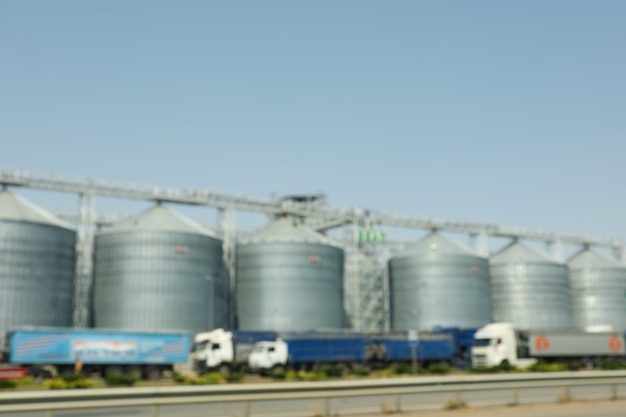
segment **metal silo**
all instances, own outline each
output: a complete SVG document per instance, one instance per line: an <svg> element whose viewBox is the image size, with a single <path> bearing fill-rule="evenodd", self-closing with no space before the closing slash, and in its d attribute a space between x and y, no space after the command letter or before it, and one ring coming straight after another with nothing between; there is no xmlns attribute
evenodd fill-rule
<svg viewBox="0 0 626 417"><path fill-rule="evenodd" d="M573 256L568 263L574 325L579 329L584 330L606 325L611 326L614 330L623 331L626 327L626 269L617 262L606 258L588 249L584 249Z"/></svg>
<svg viewBox="0 0 626 417"><path fill-rule="evenodd" d="M343 268L344 252L324 236L305 226L297 223L289 216L272 222L262 230L237 246L236 255L236 294L239 329L250 330L299 331L320 328L342 328L344 324L343 317Z"/></svg>
<svg viewBox="0 0 626 417"><path fill-rule="evenodd" d="M487 259L479 256L436 233L432 233L417 243L403 254L391 259L389 263L391 326L393 330L405 330L410 329L427 330L437 326L457 326L463 328L477 328L490 322L491 314L491 299L489 277L489 267Z"/></svg>
<svg viewBox="0 0 626 417"><path fill-rule="evenodd" d="M203 227L161 205L157 205L130 221L97 234L95 241L94 287L94 325L101 328L141 331L184 331L195 333L223 326L222 307L226 300L225 270L222 258L222 242Z"/></svg>
<svg viewBox="0 0 626 417"><path fill-rule="evenodd" d="M511 322L515 327L525 329L542 329L547 330L572 328L572 314L570 298L570 291L567 268L564 264L558 263L518 242L515 241L490 258L491 272L494 322Z"/></svg>
<svg viewBox="0 0 626 417"><path fill-rule="evenodd" d="M4 346L5 333L13 327L26 326L42 326L69 327L72 323L73 300L76 252L75 253L76 233L60 220L36 206L3 189L0 193L0 346Z"/></svg>

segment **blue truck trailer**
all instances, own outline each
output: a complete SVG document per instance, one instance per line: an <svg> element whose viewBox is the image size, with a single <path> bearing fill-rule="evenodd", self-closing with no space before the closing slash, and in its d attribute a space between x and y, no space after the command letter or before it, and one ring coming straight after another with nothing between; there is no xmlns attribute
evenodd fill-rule
<svg viewBox="0 0 626 417"><path fill-rule="evenodd" d="M307 333L303 334L280 334L276 340L256 343L253 351L249 357L249 367L254 371L265 373L289 368L308 369L325 364L363 365L380 368L393 363L411 363L413 358L413 342L406 333L385 333L381 334L355 333ZM415 342L417 361L423 365L439 362L445 362L456 365L462 350L459 343L465 342L464 332L446 330L433 332L419 332L419 338Z"/></svg>
<svg viewBox="0 0 626 417"><path fill-rule="evenodd" d="M188 362L191 340L190 335L174 333L135 333L82 329L23 328L9 332L8 361L11 365L27 368L32 375L51 375L78 370L87 373L98 372L103 375L127 373L150 379L158 379L163 371L172 370L174 365Z"/></svg>
<svg viewBox="0 0 626 417"><path fill-rule="evenodd" d="M253 352L249 355L249 366L252 371L262 373L283 370L287 368L311 369L318 365L339 363L343 364L366 363L368 356L368 336L364 334L344 333L304 333L302 334L282 334L276 340L259 342L255 344Z"/></svg>
<svg viewBox="0 0 626 417"><path fill-rule="evenodd" d="M430 333L421 332L415 343L416 358L420 363L425 364L436 362L453 362L456 354L456 341L454 335L448 332L434 333ZM413 357L413 346L406 333L400 334L387 334L380 336L378 343L382 346L384 363L411 362Z"/></svg>

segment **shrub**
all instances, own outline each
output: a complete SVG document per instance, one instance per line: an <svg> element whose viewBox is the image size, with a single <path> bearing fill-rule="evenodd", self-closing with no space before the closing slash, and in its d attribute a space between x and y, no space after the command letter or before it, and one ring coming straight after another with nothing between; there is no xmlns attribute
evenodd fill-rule
<svg viewBox="0 0 626 417"><path fill-rule="evenodd" d="M71 373L65 373L61 375L61 379L66 382L73 382L81 380L83 380L86 378L84 374L80 372L73 372Z"/></svg>
<svg viewBox="0 0 626 417"><path fill-rule="evenodd" d="M215 372L211 372L206 374L202 377L206 382L206 384L218 384L222 383L224 379L223 376L219 373Z"/></svg>
<svg viewBox="0 0 626 417"><path fill-rule="evenodd" d="M87 379L81 379L79 380L74 381L70 382L67 382L67 388L76 389L84 389L91 388L94 386L94 382Z"/></svg>
<svg viewBox="0 0 626 417"><path fill-rule="evenodd" d="M190 378L182 374L174 374L173 378L174 382L181 383L188 383Z"/></svg>
<svg viewBox="0 0 626 417"><path fill-rule="evenodd" d="M388 369L393 375L408 374L412 373L412 366L411 364L403 363L393 363Z"/></svg>
<svg viewBox="0 0 626 417"><path fill-rule="evenodd" d="M582 365L577 361L572 361L574 362L570 362L566 363L566 369L570 371L579 371L582 367Z"/></svg>
<svg viewBox="0 0 626 417"><path fill-rule="evenodd" d="M55 379L50 379L45 381L44 384L48 389L52 390L56 390L67 389L67 383L63 380L59 378L53 378Z"/></svg>
<svg viewBox="0 0 626 417"><path fill-rule="evenodd" d="M568 370L567 364L559 363L536 363L530 366L528 369L531 372L559 372Z"/></svg>
<svg viewBox="0 0 626 417"><path fill-rule="evenodd" d="M396 374L390 369L388 368L386 369L379 370L375 372L375 375L379 377L390 377Z"/></svg>
<svg viewBox="0 0 626 417"><path fill-rule="evenodd" d="M353 375L360 376L368 376L371 372L371 371L368 367L364 366L355 366L357 367L353 367L352 372Z"/></svg>
<svg viewBox="0 0 626 417"><path fill-rule="evenodd" d="M244 378L244 373L240 372L231 372L225 377L226 381L230 383L235 382L241 382Z"/></svg>
<svg viewBox="0 0 626 417"><path fill-rule="evenodd" d="M0 380L0 389L12 389L17 387L18 383L18 381L14 379L9 379L5 380Z"/></svg>
<svg viewBox="0 0 626 417"><path fill-rule="evenodd" d="M105 381L108 386L132 386L140 379L136 375L126 374L113 374L106 377Z"/></svg>
<svg viewBox="0 0 626 417"><path fill-rule="evenodd" d="M601 361L599 365L600 369L605 370L615 370L626 369L626 364L616 359L606 359Z"/></svg>
<svg viewBox="0 0 626 417"><path fill-rule="evenodd" d="M318 372L328 377L342 377L344 372L344 366L336 364L328 364L321 366Z"/></svg>
<svg viewBox="0 0 626 417"><path fill-rule="evenodd" d="M286 372L283 370L273 370L269 375L270 378L274 380L282 380L286 378Z"/></svg>
<svg viewBox="0 0 626 417"><path fill-rule="evenodd" d="M450 372L451 368L448 364L444 362L439 362L441 363L435 363L431 364L426 368L429 373L438 374L446 374Z"/></svg>

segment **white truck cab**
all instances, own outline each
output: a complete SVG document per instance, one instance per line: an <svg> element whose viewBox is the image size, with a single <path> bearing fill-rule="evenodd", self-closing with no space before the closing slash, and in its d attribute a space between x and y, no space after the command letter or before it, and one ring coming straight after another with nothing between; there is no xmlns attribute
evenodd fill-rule
<svg viewBox="0 0 626 417"><path fill-rule="evenodd" d="M490 367L508 364L518 367L528 367L537 361L528 357L528 338L522 333L515 330L512 324L508 323L491 323L477 330L475 334L472 349L472 366L477 367Z"/></svg>
<svg viewBox="0 0 626 417"><path fill-rule="evenodd" d="M249 355L248 364L250 369L254 372L265 373L274 370L284 370L289 360L288 349L287 343L280 339L275 340L277 341L264 341L255 343L252 353Z"/></svg>
<svg viewBox="0 0 626 417"><path fill-rule="evenodd" d="M194 347L192 353L192 360L195 369L199 372L203 372L213 369L223 372L228 372L228 368L232 365L234 358L233 333L222 329L216 329L212 331L196 334L194 338Z"/></svg>

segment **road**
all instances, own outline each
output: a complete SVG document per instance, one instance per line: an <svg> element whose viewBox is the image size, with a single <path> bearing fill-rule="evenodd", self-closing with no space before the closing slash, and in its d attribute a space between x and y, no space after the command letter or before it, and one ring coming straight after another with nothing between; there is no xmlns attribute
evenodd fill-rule
<svg viewBox="0 0 626 417"><path fill-rule="evenodd" d="M502 407L468 408L453 410L426 411L394 414L399 417L497 417L503 416L508 417L621 417L626 415L626 400L617 400L619 401L601 402L572 402L560 404L527 405L516 407ZM354 417L388 417L390 414L364 414L351 416Z"/></svg>

